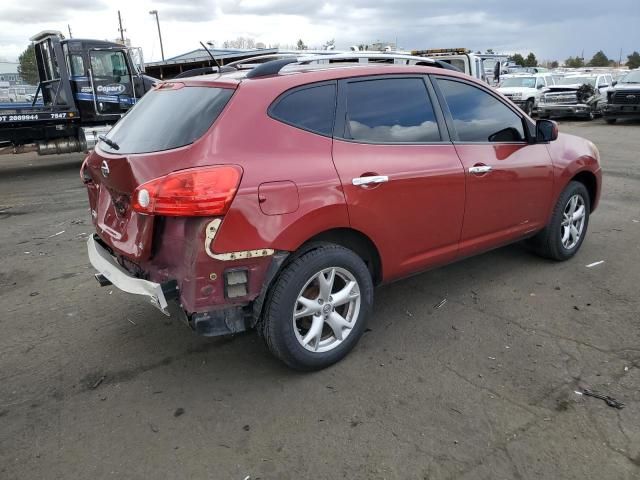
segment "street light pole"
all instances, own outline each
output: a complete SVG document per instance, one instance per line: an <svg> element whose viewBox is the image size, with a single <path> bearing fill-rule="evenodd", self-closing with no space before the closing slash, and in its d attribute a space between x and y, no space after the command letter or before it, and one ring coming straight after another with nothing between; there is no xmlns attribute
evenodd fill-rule
<svg viewBox="0 0 640 480"><path fill-rule="evenodd" d="M162 61L166 60L165 59L164 55L162 39L160 27L159 23L158 12L157 10L153 10L149 11L149 14L154 15L155 15L158 31L159 38L161 51Z"/></svg>

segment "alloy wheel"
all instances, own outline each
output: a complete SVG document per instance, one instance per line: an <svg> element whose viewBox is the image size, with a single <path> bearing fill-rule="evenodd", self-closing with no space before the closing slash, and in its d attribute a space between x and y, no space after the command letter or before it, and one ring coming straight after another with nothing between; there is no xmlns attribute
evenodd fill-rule
<svg viewBox="0 0 640 480"><path fill-rule="evenodd" d="M301 346L312 352L326 352L334 349L340 345L352 331L359 317L361 302L360 288L354 275L347 270L339 267L331 267L322 270L311 277L305 284L298 295L292 316L295 335Z"/></svg>
<svg viewBox="0 0 640 480"><path fill-rule="evenodd" d="M580 194L575 194L569 198L563 212L563 218L560 231L562 245L565 249L570 250L574 248L579 242L582 236L584 228L586 215L586 206L583 198Z"/></svg>

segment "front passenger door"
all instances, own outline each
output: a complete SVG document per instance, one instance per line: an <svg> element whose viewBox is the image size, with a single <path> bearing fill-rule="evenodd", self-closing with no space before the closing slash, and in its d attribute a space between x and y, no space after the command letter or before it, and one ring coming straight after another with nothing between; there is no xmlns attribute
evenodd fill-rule
<svg viewBox="0 0 640 480"><path fill-rule="evenodd" d="M552 198L553 168L546 145L528 143L528 124L518 112L506 104L489 90L461 79L437 77L436 84L446 112L448 126L458 155L464 167L466 176L466 203L460 249L461 256L467 256L510 242L542 228L546 223Z"/></svg>

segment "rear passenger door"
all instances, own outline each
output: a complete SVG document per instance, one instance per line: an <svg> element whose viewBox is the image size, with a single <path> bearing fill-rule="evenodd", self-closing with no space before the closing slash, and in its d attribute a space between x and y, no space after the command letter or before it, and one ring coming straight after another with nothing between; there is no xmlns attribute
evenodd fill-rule
<svg viewBox="0 0 640 480"><path fill-rule="evenodd" d="M432 87L425 76L416 75L366 77L343 80L338 83L338 101L334 134L333 159L342 183L352 227L370 237L381 253L385 280L400 277L440 263L446 263L456 257L463 217L465 190L464 170L449 137Z"/></svg>
<svg viewBox="0 0 640 480"><path fill-rule="evenodd" d="M466 204L460 248L460 255L467 256L510 242L542 228L546 223L552 197L553 179L553 168L546 144L529 143L529 126L520 113L506 104L492 92L474 83L451 77L436 77L435 85L445 109L447 123L454 145L466 172Z"/></svg>

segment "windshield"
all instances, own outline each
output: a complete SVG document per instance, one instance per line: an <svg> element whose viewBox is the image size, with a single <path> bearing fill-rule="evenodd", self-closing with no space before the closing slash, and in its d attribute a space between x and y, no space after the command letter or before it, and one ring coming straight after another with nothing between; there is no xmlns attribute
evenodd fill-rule
<svg viewBox="0 0 640 480"><path fill-rule="evenodd" d="M630 73L623 77L620 81L620 83L640 83L640 70L637 70Z"/></svg>
<svg viewBox="0 0 640 480"><path fill-rule="evenodd" d="M596 83L596 78L594 77L578 76L580 77L566 77L559 80L558 85L588 84L595 87Z"/></svg>
<svg viewBox="0 0 640 480"><path fill-rule="evenodd" d="M111 143L102 141L99 148L110 153L123 154L153 152L177 148L192 143L203 135L214 122L232 95L235 90L209 87L183 87L156 89L146 94L107 134L107 138Z"/></svg>
<svg viewBox="0 0 640 480"><path fill-rule="evenodd" d="M536 82L536 77L516 77L514 78L505 78L502 83L501 87L518 87L531 88L535 88Z"/></svg>

